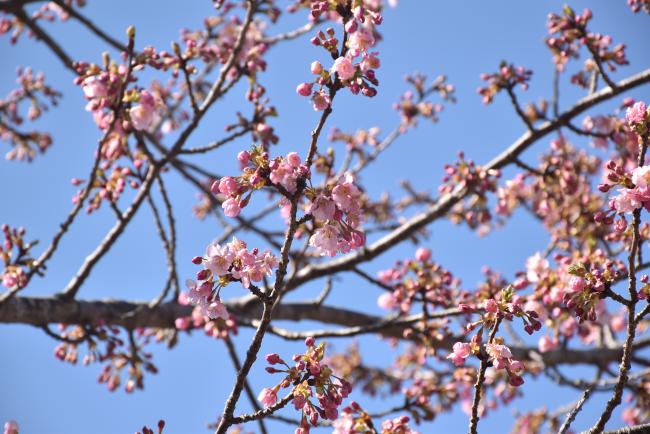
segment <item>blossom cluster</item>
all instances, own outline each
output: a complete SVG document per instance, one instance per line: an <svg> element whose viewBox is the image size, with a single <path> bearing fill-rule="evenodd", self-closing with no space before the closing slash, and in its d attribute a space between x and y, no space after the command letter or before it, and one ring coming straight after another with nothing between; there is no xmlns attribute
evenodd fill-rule
<svg viewBox="0 0 650 434"><path fill-rule="evenodd" d="M144 389L144 372L157 373L157 368L151 360L153 355L143 349L155 334L154 329L136 329L129 338L130 342L127 346L118 328L101 325L93 326L76 326L69 328L64 325L60 325L58 335L62 342L54 348L54 355L58 360L75 365L79 359L79 345L86 343L87 347L87 352L82 359L84 366L93 363L105 363L98 378L98 382L105 384L109 391L115 391L122 384L122 372L127 371L128 378L123 389L128 393L132 393L136 389Z"/></svg>
<svg viewBox="0 0 650 434"><path fill-rule="evenodd" d="M431 250L426 248L419 248L415 253L415 259L409 259L395 263L395 267L379 272L379 281L384 285L394 287L393 291L385 292L378 297L378 304L381 308L401 311L403 313L409 313L414 302L424 302L431 306L449 307L453 305L453 300L459 296L459 280L453 276L451 272L431 260Z"/></svg>
<svg viewBox="0 0 650 434"><path fill-rule="evenodd" d="M574 312L581 322L587 319L594 321L597 319L597 311L600 299L604 298L604 293L614 281L624 275L626 269L621 261L607 261L602 268L595 265L589 266L580 262L570 265L567 270L568 274L571 275L568 283L568 287L563 300L567 307Z"/></svg>
<svg viewBox="0 0 650 434"><path fill-rule="evenodd" d="M310 239L310 245L315 248L318 254L333 256L338 252L346 253L365 244L365 235L359 228L363 217L360 199L361 192L354 182L354 178L348 174L339 178L336 183L319 190L307 187L306 195L310 202L306 210L313 219L316 228ZM289 199L298 191L299 183L303 183L310 178L310 172L296 152L290 152L284 157L278 157L271 160L267 152L260 147L255 147L248 151L242 151L237 156L243 171L242 175L236 177L226 176L214 182L211 188L213 193L223 195L222 207L226 216L236 217L249 202L253 191L272 186L279 190L285 197L282 208L287 211L290 206Z"/></svg>
<svg viewBox="0 0 650 434"><path fill-rule="evenodd" d="M23 239L27 231L23 228L11 228L6 224L2 224L1 229L4 241L0 247L0 259L4 265L4 269L0 275L3 286L9 289L20 288L24 287L28 282L26 269L30 269L34 261L30 253L31 249L35 242L27 242Z"/></svg>
<svg viewBox="0 0 650 434"><path fill-rule="evenodd" d="M570 58L578 58L581 45L585 45L597 60L604 63L610 71L614 71L617 65L625 65L629 63L626 57L624 44L620 44L610 49L612 41L611 36L587 31L587 26L593 15L590 9L585 9L582 14L577 14L569 7L565 5L561 15L553 13L549 14L547 26L549 35L546 39L546 43L553 53L553 59L558 71L563 71Z"/></svg>
<svg viewBox="0 0 650 434"><path fill-rule="evenodd" d="M487 195L497 190L497 179L502 175L498 169L486 169L475 164L473 160L466 160L464 153L459 152L459 161L453 165L445 164L445 175L442 179L443 183L438 189L441 194L449 194L459 188L467 188L473 193L471 198L456 205L450 214L450 219L457 224L465 222L473 229L478 228L481 233L487 230L487 225L493 217L488 206Z"/></svg>
<svg viewBox="0 0 650 434"><path fill-rule="evenodd" d="M194 257L192 262L197 265L202 265L203 269L197 273L196 278L198 282L190 279L187 281L188 291L187 295L189 302L200 307L203 315L211 319L221 318L228 321L229 315L225 306L222 302L219 295L221 288L234 281L240 282L244 288L250 288L253 282L262 281L265 275L271 275L273 270L279 266L276 257L269 251L260 252L256 247L249 251L245 242L233 237L232 241L222 246L214 242L209 244L203 257L199 256Z"/></svg>
<svg viewBox="0 0 650 434"><path fill-rule="evenodd" d="M278 157L271 160L268 153L261 147L254 147L249 151L241 151L237 157L243 172L242 175L236 177L226 176L213 183L211 190L214 194L222 194L225 198L222 203L224 214L229 217L237 217L241 211L249 202L253 191L261 189L267 186L273 186L285 195L289 196L296 193L299 182L304 182L310 175L309 169L303 164L297 152L289 152L286 157Z"/></svg>
<svg viewBox="0 0 650 434"><path fill-rule="evenodd" d="M310 237L309 245L315 248L316 252L321 255L335 256L337 252L346 253L353 249L362 247L365 243L365 235L359 228L363 218L361 204L361 191L356 185L352 176L348 174L337 180L336 184L331 189L327 187L317 193L307 190L307 196L313 198L307 212L314 218L315 225L319 226Z"/></svg>
<svg viewBox="0 0 650 434"><path fill-rule="evenodd" d="M650 14L650 0L627 0L628 4L634 13L637 13L642 10L647 13Z"/></svg>
<svg viewBox="0 0 650 434"><path fill-rule="evenodd" d="M520 374L524 372L524 364L514 358L509 348L503 344L501 338L496 338L494 342L490 342L485 345L484 349L493 367L498 370L504 369L508 376L510 385L516 387L522 385L524 381ZM473 338L472 343L456 342L453 347L453 351L447 356L456 366L462 366L467 358L472 354L480 354L481 349L477 341Z"/></svg>
<svg viewBox="0 0 650 434"><path fill-rule="evenodd" d="M432 103L426 99L433 94L438 94L443 101L454 103L456 100L454 94L455 89L454 85L447 83L444 75L439 76L431 83L427 85L427 77L422 74L416 74L406 76L406 81L412 85L414 91L407 91L401 96L400 101L394 104L393 108L400 112L402 118L401 125L401 129L405 130L410 127L416 127L418 118L427 119L434 123L438 121L438 114L444 109L444 105L440 103Z"/></svg>
<svg viewBox="0 0 650 434"><path fill-rule="evenodd" d="M311 73L316 76L312 82L302 83L295 89L300 96L311 97L314 109L318 111L328 108L331 101L331 92L341 87L346 87L355 95L361 92L364 96L373 97L378 93L375 86L379 84L375 71L381 64L377 53L370 50L375 46L378 36L375 30L375 26L380 25L383 19L380 13L361 4L352 8L350 4L343 5L335 2L319 1L311 3L312 15L317 18L324 13L340 14L345 26L345 45L339 49L337 39L333 28L328 28L324 31L320 31L311 40L314 45L323 47L335 60L329 71L319 62L315 60L310 66ZM318 85L318 89L313 88Z"/></svg>
<svg viewBox="0 0 650 434"><path fill-rule="evenodd" d="M190 315L179 317L175 319L175 326L177 330L182 330L203 329L205 335L218 339L224 339L232 335L235 336L238 334L238 325L236 319L233 315L229 315L227 319L220 317L213 320L204 314L206 310L200 305L195 305ZM187 306L192 304L190 300L187 292L181 292L177 300L180 305Z"/></svg>
<svg viewBox="0 0 650 434"><path fill-rule="evenodd" d="M502 90L512 91L518 84L523 90L527 90L529 86L529 82L532 76L533 72L521 66L515 66L502 61L498 72L489 74L484 72L481 76L481 79L487 82L487 86L479 88L477 91L483 98L483 104L490 104L495 96Z"/></svg>
<svg viewBox="0 0 650 434"><path fill-rule="evenodd" d="M312 337L305 339L307 350L302 354L297 354L293 356L294 365L292 367L277 354L273 353L266 356L266 361L271 365L265 369L270 373L284 373L285 377L275 386L264 388L260 393L258 399L267 409L278 402L278 390L292 387L291 391L292 397L291 401L295 409L301 411L301 422L295 434L309 434L310 426L317 426L319 418L335 421L338 417L338 409L341 405L344 398L348 396L352 389L350 384L345 380L334 375L331 368L323 361L325 354L325 343L317 345ZM276 368L276 364L282 367Z"/></svg>
<svg viewBox="0 0 650 434"><path fill-rule="evenodd" d="M606 193L614 186L619 186L618 194L610 202L610 209L621 214L628 213L640 208L650 206L650 166L644 165L634 168L629 174L625 168L610 159L606 167L608 171L606 182L599 185L599 190ZM644 102L637 102L626 111L626 119L629 126L638 134L642 136L648 133L648 120L650 116L650 112ZM599 221L610 223L612 219L604 213L599 213L594 217Z"/></svg>
<svg viewBox="0 0 650 434"><path fill-rule="evenodd" d="M52 139L48 133L36 131L23 132L18 129L24 122L24 116L19 112L23 103L30 103L25 116L32 122L39 118L43 112L49 110L49 105L56 106L62 94L45 83L45 77L43 73L34 74L30 67L17 69L17 83L20 87L11 91L6 97L0 100L0 139L11 144L12 148L6 155L6 160L32 161L36 155L37 151L43 153L52 143Z"/></svg>

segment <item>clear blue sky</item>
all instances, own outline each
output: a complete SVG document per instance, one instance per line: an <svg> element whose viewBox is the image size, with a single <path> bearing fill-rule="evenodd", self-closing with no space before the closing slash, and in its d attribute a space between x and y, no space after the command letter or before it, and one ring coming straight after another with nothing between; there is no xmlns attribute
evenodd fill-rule
<svg viewBox="0 0 650 434"><path fill-rule="evenodd" d="M398 194L398 180L409 178L418 189L436 190L444 163L454 161L458 149L482 164L523 133L523 127L504 98L485 108L476 92L480 73L494 71L502 58L535 70L530 90L521 96L523 102L551 96L552 61L543 41L547 13L561 10L562 1L429 1L403 0L397 9L387 11L383 27L379 95L373 100L341 94L328 124L349 131L378 125L388 133L400 119L390 106L406 88L402 76L413 71L447 75L457 89L458 104L446 108L438 125L424 125L395 144L362 180L374 198L385 190ZM131 433L164 417L170 434L208 433L205 426L219 415L235 376L222 343L196 333L191 337L181 336L180 344L172 351L153 345L159 375L145 377L146 391L127 395L121 390L112 394L96 382L99 366L70 366L53 358L54 342L37 329L26 326L0 326L0 420L17 419L24 433L81 434ZM24 38L13 48L6 37L0 40L0 92L5 95L14 85L17 64L46 72L48 83L65 93L60 106L45 115L39 125L53 132L54 146L31 165L0 161L0 222L26 226L29 235L46 243L69 210L74 189L68 180L86 175L99 134L87 112L79 89L72 84L72 77L42 45ZM538 224L519 212L508 227L483 238L443 221L434 223L428 245L433 249L434 257L471 287L481 278L480 269L485 264L508 275L523 268L524 259L546 246L547 239ZM154 298L166 279L166 265L149 211L143 208L126 233L82 288L79 296L88 299L111 297L139 300ZM309 78L309 63L322 55L303 38L273 50L269 56L269 71L261 78L281 116L272 122L282 142L273 152L304 151L318 115L293 91L298 83ZM167 49L182 27L197 28L212 11L211 1L93 1L82 11L119 38L129 24L137 25L137 44ZM613 75L619 79L650 66L648 16L632 14L624 0L570 1L572 8L581 10L588 4L594 10L593 28L627 44L631 64ZM82 216L50 264L46 279L35 280L24 295L49 295L61 289L112 224L111 214L105 210L93 216ZM173 175L167 180L177 205L180 273L183 280L196 270L188 261L221 231L214 221L196 222L191 215L195 192ZM513 411L566 404L577 398L578 392L531 382L523 390L525 397L481 422L481 432L506 432L511 428ZM106 46L73 22L45 25L76 59L98 62ZM243 89L239 88L223 103L215 108L189 144L202 145L221 135L223 125L234 120L234 111L242 108ZM354 305L376 313L377 290L347 276L331 297L331 304ZM248 137L201 161L218 173L233 172L235 151L250 146ZM457 411L439 417L435 424L420 428L422 432L466 432L466 415ZM389 360L390 348L372 336L362 341L363 352L376 363ZM373 273L412 253L413 246L406 243L365 268ZM288 344L271 337L266 339L261 354L275 350L287 356L303 349L301 343ZM603 399L593 399L578 418L575 429L585 428L602 407ZM250 380L256 390L274 382L258 363ZM567 108L581 94L565 85L560 106ZM303 24L303 15L282 18L279 31ZM392 402L373 402L356 392L353 397L370 409L384 408ZM250 331L242 330L236 345L242 354L249 342ZM524 156L525 161L536 163L535 152L548 144L543 142ZM301 299L320 290L322 282L312 282ZM650 87L635 90L636 98L650 99ZM271 423L273 433L293 432L293 428ZM243 397L238 412L251 408ZM336 349L342 349L347 342L336 341ZM617 413L612 426L622 424ZM234 287L228 294L241 295Z"/></svg>

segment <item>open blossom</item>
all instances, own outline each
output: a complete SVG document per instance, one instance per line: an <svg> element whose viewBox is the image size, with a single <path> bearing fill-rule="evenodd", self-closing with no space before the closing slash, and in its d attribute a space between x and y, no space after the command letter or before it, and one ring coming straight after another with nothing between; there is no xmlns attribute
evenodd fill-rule
<svg viewBox="0 0 650 434"><path fill-rule="evenodd" d="M645 103L641 101L634 103L634 105L628 108L626 112L626 119L629 124L640 124L644 123L647 116L647 107Z"/></svg>
<svg viewBox="0 0 650 434"><path fill-rule="evenodd" d="M265 407L269 407L273 405L277 402L277 392L270 388L264 388L260 393L258 396L258 401L260 401L264 406Z"/></svg>
<svg viewBox="0 0 650 434"><path fill-rule="evenodd" d="M350 59L346 57L340 57L335 60L334 64L331 69L331 73L337 73L339 77L342 81L347 81L354 77L355 72L355 68L352 63Z"/></svg>
<svg viewBox="0 0 650 434"><path fill-rule="evenodd" d="M218 319L220 318L225 320L229 319L229 314L224 304L217 298L209 304L204 304L201 306L202 310L202 313L206 316L211 319Z"/></svg>
<svg viewBox="0 0 650 434"><path fill-rule="evenodd" d="M396 308L399 304L397 300L392 292L385 292L379 296L377 302L378 306L384 309L390 310Z"/></svg>
<svg viewBox="0 0 650 434"><path fill-rule="evenodd" d="M371 31L367 29L362 27L357 31L351 34L348 42L348 46L351 50L351 54L354 56L366 51L370 48L375 45L375 39Z"/></svg>
<svg viewBox="0 0 650 434"><path fill-rule="evenodd" d="M461 366L464 364L465 360L471 353L471 348L470 344L461 342L456 342L453 346L453 352L449 354L446 358L451 360L457 366Z"/></svg>
<svg viewBox="0 0 650 434"><path fill-rule="evenodd" d="M331 101L329 96L326 92L322 91L315 92L312 98L313 106L314 110L319 111L325 110L329 106Z"/></svg>
<svg viewBox="0 0 650 434"><path fill-rule="evenodd" d="M637 167L632 172L632 181L637 188L641 188L646 187L650 184L650 164L645 166Z"/></svg>
<svg viewBox="0 0 650 434"><path fill-rule="evenodd" d="M549 262L538 252L533 256L529 258L526 262L527 274L527 279L531 282L537 282L540 280L540 276L549 266Z"/></svg>
<svg viewBox="0 0 650 434"><path fill-rule="evenodd" d="M322 195L318 195L312 203L308 212L311 213L315 219L323 221L328 220L334 219L336 208L336 204L329 198Z"/></svg>
<svg viewBox="0 0 650 434"><path fill-rule="evenodd" d="M486 351L496 369L501 369L505 367L507 360L512 358L512 354L507 346L500 344L486 344Z"/></svg>
<svg viewBox="0 0 650 434"><path fill-rule="evenodd" d="M222 207L226 216L233 218L238 216L241 212L241 208L239 202L236 198L231 197L226 200L222 203Z"/></svg>
<svg viewBox="0 0 650 434"><path fill-rule="evenodd" d="M87 99L97 99L107 97L109 93L109 87L105 80L100 78L96 76L92 76L85 79L82 84L82 88L84 95Z"/></svg>
<svg viewBox="0 0 650 434"><path fill-rule="evenodd" d="M145 131L149 129L155 119L156 111L154 98L148 91L142 91L140 94L140 103L129 110L129 115L134 129L141 131Z"/></svg>
<svg viewBox="0 0 650 434"><path fill-rule="evenodd" d="M338 240L340 232L336 227L330 224L326 224L317 230L312 236L309 241L309 245L315 248L319 254L332 257L336 255L338 248Z"/></svg>

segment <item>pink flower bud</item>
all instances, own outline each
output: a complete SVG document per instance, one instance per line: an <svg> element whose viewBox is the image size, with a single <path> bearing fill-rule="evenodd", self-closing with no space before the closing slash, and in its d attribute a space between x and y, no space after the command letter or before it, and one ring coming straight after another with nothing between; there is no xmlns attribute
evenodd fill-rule
<svg viewBox="0 0 650 434"><path fill-rule="evenodd" d="M319 75L322 73L323 69L323 68L320 62L316 61L313 61L311 65L311 72L314 74Z"/></svg>
<svg viewBox="0 0 650 434"><path fill-rule="evenodd" d="M415 253L415 257L418 261L423 262L428 261L431 257L431 250L426 248L418 248Z"/></svg>
<svg viewBox="0 0 650 434"><path fill-rule="evenodd" d="M297 86L296 91L299 95L306 97L310 96L312 93L312 84L310 83L302 83Z"/></svg>

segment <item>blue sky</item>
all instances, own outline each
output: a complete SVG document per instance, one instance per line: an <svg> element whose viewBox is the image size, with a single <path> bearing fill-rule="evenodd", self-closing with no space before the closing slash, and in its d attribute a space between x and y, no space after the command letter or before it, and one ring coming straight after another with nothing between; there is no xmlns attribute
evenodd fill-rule
<svg viewBox="0 0 650 434"><path fill-rule="evenodd" d="M504 97L485 108L476 92L482 72L494 72L502 59L535 70L530 89L519 97L525 102L550 97L553 64L543 41L547 13L561 10L562 1L402 1L398 8L386 11L382 32L379 94L374 100L341 93L326 129L335 126L347 132L378 125L386 133L399 123L399 116L390 106L406 89L403 76L416 70L434 76L444 73L456 87L458 104L447 106L438 125L425 124L401 139L361 179L371 195L377 198L383 190L399 195L399 180L408 178L417 189L436 191L445 163L454 161L460 149L480 164L489 160L523 132L523 126ZM100 367L69 366L53 357L54 342L36 328L6 324L0 327L0 420L17 419L26 434L129 433L165 417L169 433L206 433L205 425L220 413L235 376L222 343L197 334L182 338L173 351L153 345L159 374L145 378L146 391L127 395L122 391L110 393L95 381ZM17 46L10 46L7 38L0 39L0 93L6 94L14 85L17 64L46 72L47 82L65 94L60 106L44 115L38 126L53 132L54 146L30 165L0 160L0 222L27 227L29 236L47 242L70 209L74 189L68 180L86 175L99 134L87 112L80 90L72 84L72 77L42 45L23 37ZM483 238L445 221L435 222L426 245L432 248L435 259L472 287L480 278L483 264L509 275L522 268L526 258L547 245L547 238L539 225L526 215L519 212L508 226ZM143 208L120 240L87 281L78 296L87 299L114 297L137 300L153 299L166 280L166 264L149 210ZM270 51L269 69L261 79L281 117L272 121L281 143L272 151L278 155L293 150L305 151L318 115L293 91L299 82L309 79L309 63L326 58L304 37ZM129 24L137 26L137 46L152 45L165 50L183 27L198 28L213 8L208 0L187 2L141 0L136 2L91 0L83 11L113 35L121 37ZM612 75L618 80L650 66L648 16L632 14L624 0L570 1L576 11L589 5L594 13L592 28L627 44L631 64ZM50 264L46 278L34 281L24 295L48 295L61 289L112 224L111 213L104 210L91 216L81 216ZM195 191L172 174L167 183L175 200L179 231L179 270L183 279L196 271L188 259L202 252L207 243L221 233L214 221L198 222L191 215ZM507 432L511 427L513 411L566 404L577 398L578 392L531 380L516 404L489 416L481 422L482 432ZM98 62L106 46L73 22L45 25L74 58ZM221 135L224 125L234 120L234 111L248 108L241 102L245 88L239 87L213 110L188 145L202 145ZM359 306L369 312L376 312L377 291L347 274L331 296L330 304ZM235 152L251 145L247 137L215 154L197 160L218 173L235 173ZM424 432L465 432L466 416L457 410L420 430ZM361 341L364 354L377 363L389 360L391 349L383 342L372 336ZM364 268L374 273L413 253L414 247L405 243ZM287 343L270 337L265 340L262 353L276 351L287 356L302 350L302 343ZM593 399L578 418L575 428L586 428L602 408L603 399ZM258 363L250 379L256 391L274 382ZM566 108L582 94L569 87L565 76L560 108ZM304 14L282 17L278 32L303 24ZM393 402L373 402L356 393L354 398L371 409L382 409ZM315 281L294 297L303 299L319 291L323 282ZM248 344L251 333L243 328L236 344L242 354ZM523 156L524 161L536 163L535 153L549 144L543 141ZM649 86L633 92L637 99L650 99ZM269 423L274 433L294 431L290 427ZM251 408L243 397L238 412ZM242 295L237 288L228 289L231 296ZM617 414L612 426L622 424ZM336 341L337 350L348 342Z"/></svg>

